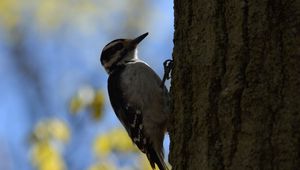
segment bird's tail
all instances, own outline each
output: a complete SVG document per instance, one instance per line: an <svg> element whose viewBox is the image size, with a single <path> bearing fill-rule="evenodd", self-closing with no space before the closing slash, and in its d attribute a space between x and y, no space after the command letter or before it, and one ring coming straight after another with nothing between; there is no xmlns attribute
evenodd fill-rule
<svg viewBox="0 0 300 170"><path fill-rule="evenodd" d="M163 153L157 153L153 147L150 147L148 151L147 157L151 165L152 169L155 169L155 163L159 168L161 170L169 170L169 169L164 161L164 158Z"/></svg>

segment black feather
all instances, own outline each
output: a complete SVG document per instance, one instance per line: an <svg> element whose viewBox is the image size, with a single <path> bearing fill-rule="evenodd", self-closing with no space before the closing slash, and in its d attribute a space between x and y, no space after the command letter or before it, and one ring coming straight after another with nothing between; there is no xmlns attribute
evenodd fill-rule
<svg viewBox="0 0 300 170"><path fill-rule="evenodd" d="M149 146L147 150L148 150L147 157L150 163L152 168L155 169L155 164L157 164L157 166L158 166L160 170L167 170L167 168L164 162L160 162L162 161L159 158L159 154L158 156L159 152L158 154L154 149L153 146Z"/></svg>
<svg viewBox="0 0 300 170"><path fill-rule="evenodd" d="M113 43L118 41L122 42L126 40L124 39L116 39L108 43L105 47Z"/></svg>
<svg viewBox="0 0 300 170"><path fill-rule="evenodd" d="M106 48L103 52L102 50L101 57L101 61L103 65L103 61L109 61L111 56L115 53L120 50L124 47L123 43L120 42L112 46L107 49Z"/></svg>

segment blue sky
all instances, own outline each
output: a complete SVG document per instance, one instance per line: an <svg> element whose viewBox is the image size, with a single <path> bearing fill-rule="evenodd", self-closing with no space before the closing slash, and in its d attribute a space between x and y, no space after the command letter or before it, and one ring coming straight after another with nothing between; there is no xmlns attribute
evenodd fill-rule
<svg viewBox="0 0 300 170"><path fill-rule="evenodd" d="M64 152L67 163L69 170L85 169L93 160L90 148L90 144L96 135L120 125L113 112L108 100L106 101L104 118L99 122L92 121L86 112L82 112L78 118L73 118L68 111L68 104L71 98L79 88L86 85L105 90L107 96L106 85L107 76L99 61L100 52L106 43L117 38L132 38L146 32L150 32L148 36L139 47L139 56L149 64L161 77L163 73L162 64L164 60L171 58L173 45L173 1L147 1L147 11L143 12L139 9L137 13L130 14L124 13L123 6L111 5L109 9L102 9L101 4L105 2L101 0L95 1L95 6L108 14L103 18L89 14L86 18L82 15L75 16L74 23L64 23L53 31L44 31L30 18L31 14L28 9L23 11L24 15L19 28L23 35L23 46L27 55L26 59L12 57L10 38L5 28L0 24L0 127L0 170L26 170L32 169L29 158L29 134L36 123L46 118L57 117L67 122L72 130L79 130L72 133L72 138ZM16 62L16 58L21 62L25 62L34 75L38 75L38 86L31 82L28 73L20 71L20 63ZM128 20L135 22L135 17L137 18L136 22L142 22L142 26L137 26L130 30L131 26L122 28L119 24L123 24ZM33 1L27 5L29 9L36 5ZM81 128L73 128L78 125ZM62 16L67 15L62 12Z"/></svg>

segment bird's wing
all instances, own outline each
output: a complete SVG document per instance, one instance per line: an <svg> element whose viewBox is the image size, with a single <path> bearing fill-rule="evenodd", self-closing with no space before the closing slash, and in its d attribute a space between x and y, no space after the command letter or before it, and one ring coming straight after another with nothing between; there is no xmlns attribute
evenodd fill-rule
<svg viewBox="0 0 300 170"><path fill-rule="evenodd" d="M165 163L163 161L163 152L159 153L158 149L153 146L154 141L150 139L151 135L149 132L146 132L145 128L150 128L144 126L153 126L152 124L148 125L146 119L154 119L150 117L156 116L154 115L150 116L147 110L148 107L161 107L164 103L158 103L162 100L161 96L160 91L162 91L160 85L161 80L155 73L153 70L143 63L139 63L132 65L128 66L117 71L110 75L108 83L109 83L108 88L111 104L117 116L127 131L130 136L132 140L138 147L142 152L146 153L152 167L156 167L154 165L155 162L161 169L166 169ZM156 89L157 92L153 91L153 85L155 89L157 85L157 87L161 89ZM142 81L141 78L146 78L146 82ZM134 67L144 67L139 69ZM140 70L145 70L141 73ZM157 114L156 112L151 114ZM161 135L164 135L162 131ZM163 136L162 137L161 141L163 140Z"/></svg>

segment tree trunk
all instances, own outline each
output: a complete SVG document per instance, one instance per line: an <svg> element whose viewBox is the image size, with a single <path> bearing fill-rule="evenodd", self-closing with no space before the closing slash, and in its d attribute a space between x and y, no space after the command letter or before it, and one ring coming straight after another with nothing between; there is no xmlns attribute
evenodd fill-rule
<svg viewBox="0 0 300 170"><path fill-rule="evenodd" d="M175 65L172 75L171 91L173 98L173 113L171 118L170 136L171 140L170 151L170 162L174 170L217 170L230 169L241 170L266 169L293 170L300 169L300 32L300 0L233 0L229 1L215 0L174 0L175 20L174 49L173 56Z"/></svg>

